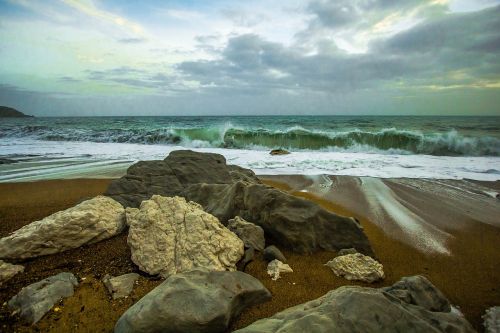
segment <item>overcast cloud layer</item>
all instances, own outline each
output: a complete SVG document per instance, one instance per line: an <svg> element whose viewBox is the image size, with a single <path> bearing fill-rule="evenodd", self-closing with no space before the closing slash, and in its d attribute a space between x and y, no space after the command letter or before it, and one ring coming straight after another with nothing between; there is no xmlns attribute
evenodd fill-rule
<svg viewBox="0 0 500 333"><path fill-rule="evenodd" d="M335 0L287 1L271 4L267 1L121 1L61 0L47 1L25 0L0 1L0 105L9 105L34 115L110 115L335 114L500 115L500 0L401 0Z"/></svg>

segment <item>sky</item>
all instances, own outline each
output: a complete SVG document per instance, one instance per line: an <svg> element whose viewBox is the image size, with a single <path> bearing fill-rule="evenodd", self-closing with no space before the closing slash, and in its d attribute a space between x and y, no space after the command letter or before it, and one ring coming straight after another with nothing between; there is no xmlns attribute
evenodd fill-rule
<svg viewBox="0 0 500 333"><path fill-rule="evenodd" d="M250 0L242 1L150 0L0 0L0 103L37 116L154 115L500 115L500 0L294 0L282 1Z"/></svg>

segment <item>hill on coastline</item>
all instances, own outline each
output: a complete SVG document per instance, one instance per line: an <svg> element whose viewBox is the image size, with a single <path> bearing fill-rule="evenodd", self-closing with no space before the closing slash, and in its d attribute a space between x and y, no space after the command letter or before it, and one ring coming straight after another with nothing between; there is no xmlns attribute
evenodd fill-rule
<svg viewBox="0 0 500 333"><path fill-rule="evenodd" d="M33 117L35 116L29 115L27 115L13 108L8 107L4 106L0 106L0 117L7 117L12 118L17 117L15 118L29 117Z"/></svg>

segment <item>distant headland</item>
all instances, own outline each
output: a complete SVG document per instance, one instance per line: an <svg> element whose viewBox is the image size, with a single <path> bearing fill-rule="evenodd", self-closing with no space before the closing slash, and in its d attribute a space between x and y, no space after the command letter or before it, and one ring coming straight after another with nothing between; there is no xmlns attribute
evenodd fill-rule
<svg viewBox="0 0 500 333"><path fill-rule="evenodd" d="M4 106L0 106L0 117L16 118L35 117L31 115L27 115L13 108L8 107Z"/></svg>

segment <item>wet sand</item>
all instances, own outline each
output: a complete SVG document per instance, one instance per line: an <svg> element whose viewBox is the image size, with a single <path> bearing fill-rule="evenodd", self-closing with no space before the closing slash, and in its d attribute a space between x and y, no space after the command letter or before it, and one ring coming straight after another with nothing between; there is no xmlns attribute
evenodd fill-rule
<svg viewBox="0 0 500 333"><path fill-rule="evenodd" d="M477 330L482 330L480 317L488 307L500 304L500 252L497 247L500 242L499 227L469 218L460 219L460 228L446 228L446 232L453 236L445 244L451 254L425 253L389 235L383 227L367 218L368 213L361 197L352 186L343 185L338 188L353 203L351 207L341 200L333 200L331 196L340 196L329 188L319 186L320 191L312 191L310 179L295 177L266 177L265 182L296 195L316 202L328 209L342 215L357 217L361 222L386 273L386 280L369 286L377 287L391 284L403 276L423 274L442 290L454 305L458 305ZM139 272L136 266L131 262L125 234L95 244L66 252L24 262L25 272L16 276L0 288L0 304L4 303L24 286L63 271L71 271L82 280L73 297L67 298L59 305L61 312L51 312L33 327L24 326L2 305L0 312L0 331L85 332L110 332L119 316L132 304L161 282ZM318 297L339 286L353 283L335 276L324 264L335 255L330 252L321 252L309 256L299 255L284 251L295 273L285 274L277 281L272 281L265 271L266 264L260 257L247 266L246 272L260 279L273 295L272 301L246 310L232 328L243 327L258 319L269 316L281 310ZM102 193L106 188L110 180L75 179L67 180L43 181L30 183L0 184L0 236L4 236L26 224L60 210L70 207L84 199ZM142 275L130 298L112 301L100 281L105 274L118 275L134 271ZM415 205L419 202L418 195L403 189L398 191L411 194Z"/></svg>

